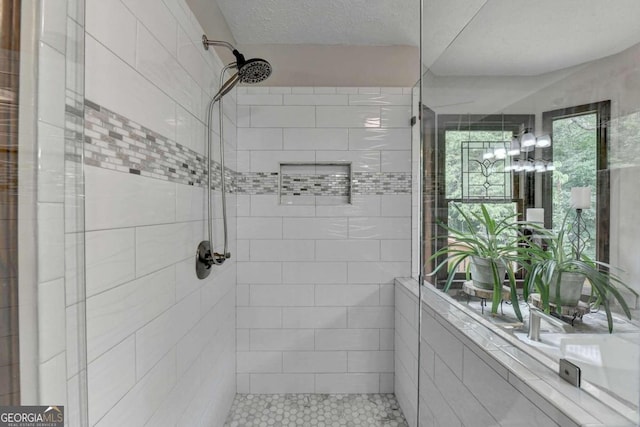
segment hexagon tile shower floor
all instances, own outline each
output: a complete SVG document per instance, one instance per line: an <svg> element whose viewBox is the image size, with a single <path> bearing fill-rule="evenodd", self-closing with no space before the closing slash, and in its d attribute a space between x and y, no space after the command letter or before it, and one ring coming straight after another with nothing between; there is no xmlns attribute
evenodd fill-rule
<svg viewBox="0 0 640 427"><path fill-rule="evenodd" d="M238 394L234 401L224 427L250 427L293 426L335 427L348 426L377 427L407 427L408 425L394 395L390 394L280 394L264 395Z"/></svg>

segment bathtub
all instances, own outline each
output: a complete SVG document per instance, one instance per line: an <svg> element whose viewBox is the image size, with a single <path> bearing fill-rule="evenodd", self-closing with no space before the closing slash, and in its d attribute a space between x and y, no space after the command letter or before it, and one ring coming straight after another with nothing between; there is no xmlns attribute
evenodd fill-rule
<svg viewBox="0 0 640 427"><path fill-rule="evenodd" d="M535 348L554 360L565 358L581 368L582 380L594 385L623 400L636 409L640 406L640 379L638 375L638 368L640 364L640 332L632 332L608 334L577 334L555 333L541 333L540 342L530 340L525 333L515 331L514 335L521 341Z"/></svg>

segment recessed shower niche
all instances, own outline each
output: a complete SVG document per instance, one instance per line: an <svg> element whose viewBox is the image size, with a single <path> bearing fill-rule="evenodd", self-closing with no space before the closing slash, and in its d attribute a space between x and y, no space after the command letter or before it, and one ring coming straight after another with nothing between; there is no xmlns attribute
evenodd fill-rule
<svg viewBox="0 0 640 427"><path fill-rule="evenodd" d="M351 163L343 162L318 162L314 163L280 163L279 198L281 204L286 205L339 205L351 203L352 185L352 176Z"/></svg>

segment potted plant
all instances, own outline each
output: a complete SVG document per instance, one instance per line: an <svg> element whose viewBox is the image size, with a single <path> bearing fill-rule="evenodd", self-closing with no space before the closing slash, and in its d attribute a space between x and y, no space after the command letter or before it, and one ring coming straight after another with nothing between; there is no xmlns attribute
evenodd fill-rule
<svg viewBox="0 0 640 427"><path fill-rule="evenodd" d="M501 301L502 289L506 273L511 293L511 299L516 316L522 321L516 289L515 271L519 268L518 263L528 256L522 244L523 238L520 232L520 225L516 220L517 214L511 215L501 220L496 220L491 217L486 206L481 204L479 213L465 213L459 205L451 204L462 219L462 225L459 229L442 224L442 226L457 243L453 245L449 245L440 249L430 257L430 262L446 256L434 269L430 275L434 275L443 268L447 267L448 275L444 288L445 292L449 290L456 272L460 264L467 261L466 274L467 280L472 279L475 286L494 290L491 311L492 315L496 315L498 307Z"/></svg>
<svg viewBox="0 0 640 427"><path fill-rule="evenodd" d="M627 286L615 272L613 267L606 263L592 260L584 254L576 253L575 249L567 240L571 228L567 224L568 212L563 221L561 228L555 234L543 229L536 230L545 240L547 246L546 250L534 244L528 249L530 264L525 281L523 295L526 301L530 292L535 291L539 292L542 308L546 313L550 313L550 303L566 306L577 306L585 280L591 284L592 296L596 297L594 304L603 306L607 317L609 332L613 331L613 323L610 304L611 297L616 299L627 317L631 320L631 314L624 298L619 292L618 287L624 288L636 295L635 291Z"/></svg>

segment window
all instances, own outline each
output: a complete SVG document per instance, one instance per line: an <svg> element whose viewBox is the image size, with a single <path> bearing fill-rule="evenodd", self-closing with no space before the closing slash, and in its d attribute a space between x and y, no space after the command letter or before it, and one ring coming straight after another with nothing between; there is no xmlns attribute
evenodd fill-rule
<svg viewBox="0 0 640 427"><path fill-rule="evenodd" d="M594 259L605 262L609 262L609 179L608 156L608 125L610 118L610 101L596 103L556 110L543 113L543 130L551 134L553 143L549 148L544 149L543 156L554 161L555 171L541 175L542 187L541 201L545 211L545 227L555 228L560 226L567 212L571 208L570 193L572 187L591 187L592 208L583 211L583 217L586 223L590 238L586 244L584 254Z"/></svg>
<svg viewBox="0 0 640 427"><path fill-rule="evenodd" d="M427 233L425 237L433 239L436 247L424 252L426 257L442 246L457 244L447 234L443 228L433 225L439 223L449 224L455 227L460 220L456 211L450 208L451 203L458 203L466 211L479 211L482 202L496 219L523 213L525 208L521 187L524 183L520 175L511 173L508 167L512 161L512 157L484 158L483 154L492 150L508 148L513 136L519 134L524 127L533 127L535 117L531 115L439 115L437 120L435 151L430 150L425 143L425 164L427 168L425 172L425 200L434 200L436 206L432 213L436 220L431 224L425 223L426 232L432 230L431 237ZM465 266L459 266L456 280L463 280ZM438 281L445 280L447 273L445 269L439 271ZM428 273L433 267L434 263L426 263L425 269ZM428 185L430 180L436 184L432 186ZM429 165L434 165L433 170L429 170ZM425 221L429 221L429 216L425 216Z"/></svg>

